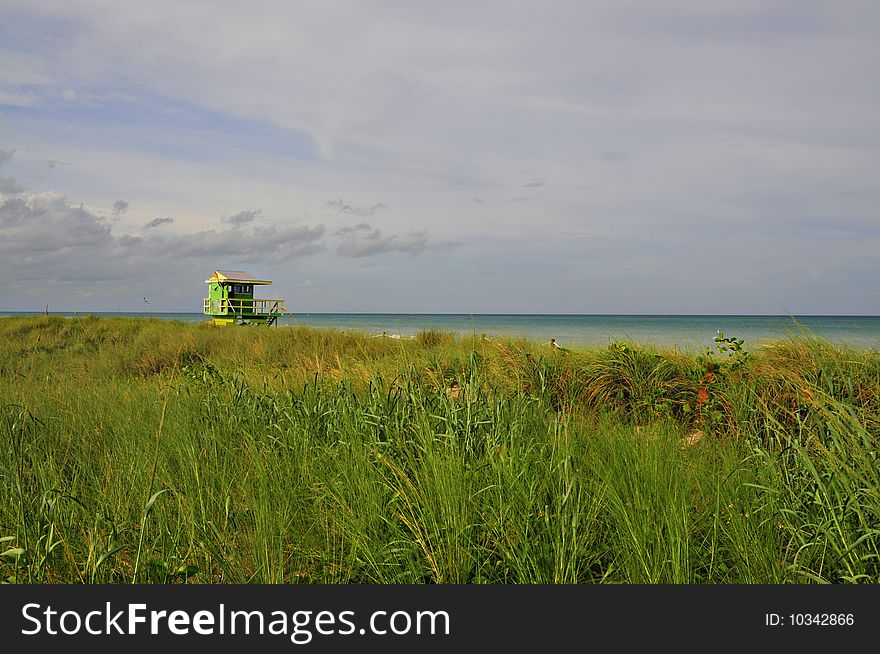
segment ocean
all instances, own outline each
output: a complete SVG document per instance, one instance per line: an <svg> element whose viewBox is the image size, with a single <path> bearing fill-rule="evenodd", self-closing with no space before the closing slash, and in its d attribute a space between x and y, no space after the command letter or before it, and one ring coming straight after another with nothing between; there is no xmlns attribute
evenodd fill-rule
<svg viewBox="0 0 880 654"><path fill-rule="evenodd" d="M362 332L372 335L384 333L390 336L405 337L430 329L453 332L460 335L484 335L488 338L501 336L522 337L543 342L553 338L561 345L573 347L605 344L620 341L676 347L685 351L700 351L714 345L713 339L719 330L728 336L744 339L746 348L757 346L763 341L804 334L823 337L833 342L880 352L880 316L690 315L588 315L510 314L414 314L302 313L283 317L279 325L300 325ZM97 312L90 314L80 312L52 314L72 317L90 315L104 316L147 317L193 322L207 320L201 313L115 313ZM7 312L0 315L41 315L27 312Z"/></svg>

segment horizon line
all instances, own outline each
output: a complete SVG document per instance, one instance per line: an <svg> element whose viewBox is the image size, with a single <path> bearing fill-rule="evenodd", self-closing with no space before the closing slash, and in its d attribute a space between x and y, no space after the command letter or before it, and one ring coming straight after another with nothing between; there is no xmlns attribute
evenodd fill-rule
<svg viewBox="0 0 880 654"><path fill-rule="evenodd" d="M825 317L880 318L880 314L828 313L667 313L640 313L636 312L616 313L601 312L595 313L543 312L530 313L526 312L446 312L364 311L300 311L289 313L289 317L319 315L355 315L433 316L525 316L608 317L628 316L635 317L780 317L784 318L811 317ZM60 315L69 314L86 316L100 314L125 316L178 315L204 315L198 311L142 311L72 310L51 311L39 310L8 310L0 309L0 316L19 314L28 315Z"/></svg>

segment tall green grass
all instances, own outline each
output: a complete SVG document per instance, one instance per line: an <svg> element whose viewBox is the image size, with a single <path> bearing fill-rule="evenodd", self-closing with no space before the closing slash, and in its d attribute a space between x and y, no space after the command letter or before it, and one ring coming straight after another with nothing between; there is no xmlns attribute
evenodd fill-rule
<svg viewBox="0 0 880 654"><path fill-rule="evenodd" d="M0 318L0 578L21 583L876 583L880 580L880 500L878 462L880 362L876 353L841 348L807 336L773 343L742 356L696 356L629 343L566 352L521 340L488 341L429 331L410 341L310 329L223 329L154 320L49 318Z"/></svg>

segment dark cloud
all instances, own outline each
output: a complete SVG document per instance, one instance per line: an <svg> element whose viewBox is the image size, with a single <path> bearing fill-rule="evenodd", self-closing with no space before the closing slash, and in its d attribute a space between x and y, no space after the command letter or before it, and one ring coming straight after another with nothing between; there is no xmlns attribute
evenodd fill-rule
<svg viewBox="0 0 880 654"><path fill-rule="evenodd" d="M322 224L312 228L304 226L287 228L259 227L246 231L235 228L216 231L210 230L194 233L161 238L162 250L165 256L178 257L231 257L246 261L270 260L281 261L292 257L316 253L324 249L323 237L325 230Z"/></svg>
<svg viewBox="0 0 880 654"><path fill-rule="evenodd" d="M327 200L324 204L325 207L330 207L334 209L338 209L340 213L347 213L351 211L351 205L346 202L341 197L337 200Z"/></svg>
<svg viewBox="0 0 880 654"><path fill-rule="evenodd" d="M324 206L338 209L339 213L344 213L348 212L352 209L352 205L346 203L341 198L337 200L329 200L325 202Z"/></svg>
<svg viewBox="0 0 880 654"><path fill-rule="evenodd" d="M118 216L125 213L129 207L129 203L125 201L121 200L116 200L113 205L112 210L114 216Z"/></svg>
<svg viewBox="0 0 880 654"><path fill-rule="evenodd" d="M74 207L60 194L47 193L33 196L7 198L0 205L0 276L21 281L56 283L70 283L77 280L118 282L140 278L145 275L170 280L195 266L209 268L218 257L234 262L283 261L323 250L323 225L284 228L264 227L247 230L236 226L224 229L181 234L115 235L113 225L103 217L81 207ZM158 218L152 222L170 222L170 218Z"/></svg>
<svg viewBox="0 0 880 654"><path fill-rule="evenodd" d="M154 228L159 226L163 224L169 224L174 222L174 219L170 217L157 217L145 224L143 228Z"/></svg>
<svg viewBox="0 0 880 654"><path fill-rule="evenodd" d="M7 163L11 160L16 150L6 150L0 149L0 169Z"/></svg>
<svg viewBox="0 0 880 654"><path fill-rule="evenodd" d="M6 199L0 207L0 260L18 270L23 262L31 265L35 273L43 264L53 267L68 256L75 267L86 266L92 257L115 247L110 225L100 217L82 208L72 207L62 195L44 194L27 199L17 197Z"/></svg>
<svg viewBox="0 0 880 654"><path fill-rule="evenodd" d="M363 222L358 224L354 226L345 227L337 230L336 234L342 236L346 236L351 234L364 233L368 233L375 230L367 223Z"/></svg>
<svg viewBox="0 0 880 654"><path fill-rule="evenodd" d="M225 216L221 217L221 222L236 225L243 225L254 221L262 216L262 211L259 209L255 210L249 211L246 210L230 216Z"/></svg>
<svg viewBox="0 0 880 654"><path fill-rule="evenodd" d="M0 194L9 195L14 195L22 193L26 190L23 186L17 183L14 178L0 177Z"/></svg>
<svg viewBox="0 0 880 654"><path fill-rule="evenodd" d="M341 256L358 258L372 256L392 252L401 252L413 255L421 254L427 249L443 249L453 247L458 244L452 242L430 243L428 233L424 231L412 232L404 236L394 235L385 235L378 229L367 223L361 223L354 226L340 229L335 234L342 238L335 252Z"/></svg>
<svg viewBox="0 0 880 654"><path fill-rule="evenodd" d="M363 217L368 217L373 215L380 210L387 210L388 208L384 203L377 203L370 206L358 206L345 202L341 197L337 200L328 200L323 206L337 209L338 213L348 214Z"/></svg>

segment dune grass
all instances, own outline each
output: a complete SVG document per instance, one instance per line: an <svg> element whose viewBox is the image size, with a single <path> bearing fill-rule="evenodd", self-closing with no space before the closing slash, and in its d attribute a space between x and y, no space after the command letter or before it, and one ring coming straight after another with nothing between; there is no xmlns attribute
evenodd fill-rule
<svg viewBox="0 0 880 654"><path fill-rule="evenodd" d="M22 583L872 583L880 582L880 356L804 336L769 344L759 349L694 355L629 343L566 352L523 340L462 338L430 331L408 340L303 328L222 328L155 320L50 317L0 318L0 579Z"/></svg>

